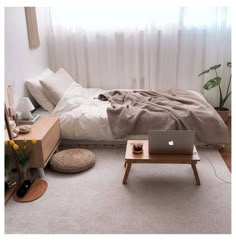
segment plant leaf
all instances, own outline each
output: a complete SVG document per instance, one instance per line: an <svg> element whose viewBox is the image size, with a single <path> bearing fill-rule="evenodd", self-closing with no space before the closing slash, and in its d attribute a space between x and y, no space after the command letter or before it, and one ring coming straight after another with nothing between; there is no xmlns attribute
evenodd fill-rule
<svg viewBox="0 0 236 241"><path fill-rule="evenodd" d="M207 70L206 70L199 74L198 77L204 74L209 72L211 70L209 69Z"/></svg>
<svg viewBox="0 0 236 241"><path fill-rule="evenodd" d="M227 67L230 67L231 69L231 62L227 62Z"/></svg>
<svg viewBox="0 0 236 241"><path fill-rule="evenodd" d="M220 85L221 81L221 77L216 77L214 78L209 80L205 83L203 87L205 90L209 90L215 87Z"/></svg>
<svg viewBox="0 0 236 241"><path fill-rule="evenodd" d="M211 65L210 70L215 70L219 68L220 66L221 68L221 64L219 64L217 65L212 66Z"/></svg>

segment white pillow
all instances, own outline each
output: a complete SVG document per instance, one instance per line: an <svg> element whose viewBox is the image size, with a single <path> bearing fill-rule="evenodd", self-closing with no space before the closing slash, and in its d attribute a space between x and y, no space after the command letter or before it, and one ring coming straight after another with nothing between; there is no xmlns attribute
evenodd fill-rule
<svg viewBox="0 0 236 241"><path fill-rule="evenodd" d="M24 81L29 91L34 98L42 108L43 108L51 113L55 106L54 105L47 96L43 90L43 89L39 81L40 79L44 79L49 77L54 74L49 68L46 68L42 73L35 77Z"/></svg>
<svg viewBox="0 0 236 241"><path fill-rule="evenodd" d="M62 68L60 68L56 73L47 78L43 79L40 80L40 84L41 84L44 91L48 97L51 100L52 104L53 102L56 106L57 104L70 85L75 82L71 76Z"/></svg>

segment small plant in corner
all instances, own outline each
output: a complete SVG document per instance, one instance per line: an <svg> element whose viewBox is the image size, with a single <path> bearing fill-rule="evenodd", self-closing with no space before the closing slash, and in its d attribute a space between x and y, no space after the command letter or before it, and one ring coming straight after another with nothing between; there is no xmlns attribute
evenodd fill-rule
<svg viewBox="0 0 236 241"><path fill-rule="evenodd" d="M229 110L226 108L224 108L224 106L227 100L231 94L230 86L231 84L231 74L228 82L227 89L225 94L223 94L221 86L222 80L222 78L218 75L217 68L218 70L221 66L221 64L216 65L210 67L210 68L204 71L197 76L200 77L200 76L208 73L211 71L213 71L215 73L215 77L211 79L210 79L205 83L203 87L205 90L209 90L218 86L220 95L219 104L220 105L214 108L217 110ZM227 62L227 67L231 69L231 62Z"/></svg>

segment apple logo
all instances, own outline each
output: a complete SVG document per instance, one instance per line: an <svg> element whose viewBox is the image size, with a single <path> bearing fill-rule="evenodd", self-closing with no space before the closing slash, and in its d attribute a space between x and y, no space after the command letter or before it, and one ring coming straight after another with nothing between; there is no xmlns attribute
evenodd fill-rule
<svg viewBox="0 0 236 241"><path fill-rule="evenodd" d="M168 145L173 146L174 145L174 141L172 140L168 142Z"/></svg>

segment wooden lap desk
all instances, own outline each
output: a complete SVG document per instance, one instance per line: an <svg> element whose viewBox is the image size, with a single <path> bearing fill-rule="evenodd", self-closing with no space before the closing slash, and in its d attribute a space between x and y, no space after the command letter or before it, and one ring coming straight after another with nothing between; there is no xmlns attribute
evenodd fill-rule
<svg viewBox="0 0 236 241"><path fill-rule="evenodd" d="M147 163L178 164L191 164L197 185L200 185L200 181L197 170L196 165L199 160L200 162L200 159L197 151L195 145L193 151L193 155L165 155L153 154L149 154L148 144L148 140L128 140L127 142L125 158L125 163L124 165L126 169L125 172L123 180L123 184L126 184L131 167L132 164L137 163ZM143 153L139 154L134 154L132 149L133 143L143 143Z"/></svg>

